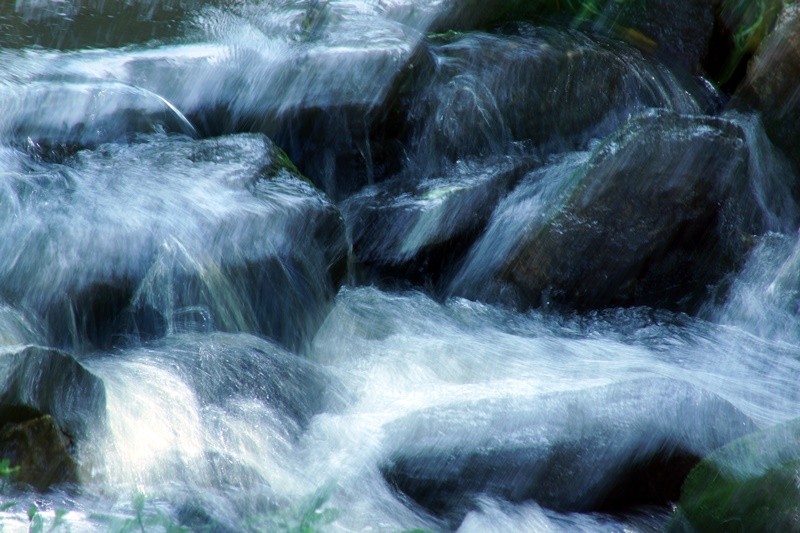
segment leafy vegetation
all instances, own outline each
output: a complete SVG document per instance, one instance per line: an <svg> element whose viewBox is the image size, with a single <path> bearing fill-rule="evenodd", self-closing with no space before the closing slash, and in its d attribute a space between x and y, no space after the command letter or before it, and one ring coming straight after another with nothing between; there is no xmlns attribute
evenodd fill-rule
<svg viewBox="0 0 800 533"><path fill-rule="evenodd" d="M246 529L253 532L262 531L279 531L289 533L317 533L337 518L338 513L335 509L325 508L328 498L328 489L321 489L295 507L286 509L273 513L251 517L246 524Z"/></svg>
<svg viewBox="0 0 800 533"><path fill-rule="evenodd" d="M739 64L756 50L762 41L774 27L783 8L788 5L796 2L796 0L722 0L720 16L733 31L734 47L734 52L729 58L721 76L722 81L726 81L737 68Z"/></svg>

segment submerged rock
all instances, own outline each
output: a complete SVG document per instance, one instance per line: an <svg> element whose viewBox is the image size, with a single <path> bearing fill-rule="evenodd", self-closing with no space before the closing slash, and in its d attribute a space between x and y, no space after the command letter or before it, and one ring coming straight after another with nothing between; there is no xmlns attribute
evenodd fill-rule
<svg viewBox="0 0 800 533"><path fill-rule="evenodd" d="M123 343L127 337L146 339L190 329L258 332L296 349L309 339L321 321L343 275L348 246L340 213L321 193L297 177L284 154L262 135L241 135L201 141L155 137L134 146L104 145L93 151L82 151L58 166L18 158L7 174L3 195L0 265L0 291L7 300L38 312L50 326L49 334L53 345L85 349Z"/></svg>
<svg viewBox="0 0 800 533"><path fill-rule="evenodd" d="M306 427L313 416L325 410L335 410L342 406L345 395L335 378L314 362L291 353L267 340L245 334L214 333L209 335L178 335L150 344L145 347L123 352L117 356L127 360L147 363L176 370L194 393L201 406L224 405L231 402L256 400L280 416L302 428Z"/></svg>
<svg viewBox="0 0 800 533"><path fill-rule="evenodd" d="M482 230L497 202L535 162L531 158L519 159L506 158L484 162L461 162L439 178L418 180L402 177L367 188L348 199L341 207L353 245L354 258L361 263L379 279L395 277L422 284L435 284L453 268Z"/></svg>
<svg viewBox="0 0 800 533"><path fill-rule="evenodd" d="M138 50L107 50L25 56L19 60L30 71L29 64L41 61L41 77L120 82L140 87L161 96L186 115L204 136L254 131L266 134L284 149L304 174L333 198L340 198L388 172L400 156L392 140L403 123L388 116L399 93L407 89L416 72L430 61L417 33L399 24L360 13L350 13L344 3L320 3L320 26L309 35L286 36L251 27L254 22L237 14L212 10L206 13L207 27L190 41ZM249 39L242 39L243 30L250 29Z"/></svg>
<svg viewBox="0 0 800 533"><path fill-rule="evenodd" d="M103 382L79 363L76 359L67 353L36 347L28 347L19 351L0 353L0 424L17 423L48 414L70 440L83 440L102 428L105 422L106 397Z"/></svg>
<svg viewBox="0 0 800 533"><path fill-rule="evenodd" d="M6 111L0 119L0 142L22 146L35 151L68 150L96 146L103 143L130 141L138 134L157 133L175 133L191 136L197 135L194 128L182 114L164 99L148 91L120 83L109 82L97 83L54 83L39 82L20 87L16 86L6 88L0 92L0 104Z"/></svg>
<svg viewBox="0 0 800 533"><path fill-rule="evenodd" d="M644 58L640 52L624 44L593 40L580 32L521 25L505 28L506 35L477 33L461 36L450 42L431 48L437 64L437 70L427 89L419 94L411 106L411 119L414 124L412 143L418 161L456 160L469 155L507 153L519 148L519 143L533 146L546 153L584 146L588 140L608 133L634 113L654 106L686 113L701 112L696 99L665 67Z"/></svg>
<svg viewBox="0 0 800 533"><path fill-rule="evenodd" d="M749 65L747 76L737 95L737 106L752 107L759 111L770 139L786 153L800 169L800 148L796 141L800 136L800 82L800 6L791 4L786 6L776 28L762 43Z"/></svg>
<svg viewBox="0 0 800 533"><path fill-rule="evenodd" d="M658 112L634 118L590 154L578 154L530 176L498 208L485 234L473 249L451 289L456 294L482 299L505 301L524 308L553 303L579 309L637 305L648 305L692 311L709 295L708 289L739 266L746 253L749 236L768 228L770 218L748 166L750 156L743 129L734 121L718 118L676 115ZM778 182L787 176L768 176Z"/></svg>
<svg viewBox="0 0 800 533"><path fill-rule="evenodd" d="M389 457L382 467L383 475L392 486L427 510L457 525L482 496L497 497L514 502L533 500L543 506L562 512L623 511L647 504L663 505L678 498L681 483L693 465L713 450L755 429L754 424L728 402L684 382L662 379L642 379L592 389L527 398L497 398L428 409L395 422L385 429Z"/></svg>
<svg viewBox="0 0 800 533"><path fill-rule="evenodd" d="M713 453L692 470L683 485L677 514L670 527L674 531L729 531L733 529L740 531L800 531L800 488L797 481L800 476L800 421L794 420L742 438Z"/></svg>
<svg viewBox="0 0 800 533"><path fill-rule="evenodd" d="M14 485L29 486L42 493L55 485L66 484L76 484L79 480L79 472L78 465L68 451L64 437L51 416L45 415L40 417L17 423L7 423L0 428L0 457L9 461L9 466L15 470L10 476L10 480Z"/></svg>

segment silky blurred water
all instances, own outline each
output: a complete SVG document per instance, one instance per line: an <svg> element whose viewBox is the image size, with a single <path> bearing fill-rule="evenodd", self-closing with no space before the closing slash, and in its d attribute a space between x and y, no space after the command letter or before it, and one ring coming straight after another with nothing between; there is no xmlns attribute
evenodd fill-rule
<svg viewBox="0 0 800 533"><path fill-rule="evenodd" d="M263 136L232 137L201 157L192 151L201 136L257 131L282 139L291 157L314 154L312 180L334 198L347 194L339 156L357 154L364 171L355 190L375 179L368 119L399 97L393 87L419 53L436 73L438 86L405 105L413 119L398 164L422 178L432 176L453 160L474 156L517 156L531 146L504 117L525 107L523 101L501 110L493 96L506 80L479 51L507 47L526 61L549 49L548 34L483 35L419 50L438 3L378 1L226 1L26 2L19 0L0 9L0 101L9 108L0 116L0 271L6 303L0 301L0 343L4 349L49 343L54 316L42 317L41 307L99 279L137 278L134 296L166 317L162 340L127 335L121 344L87 346L65 312L66 347L105 383L108 425L103 436L79 449L85 486L77 492L13 493L0 516L2 531L28 531L30 503L46 525L62 519L70 531L145 530L280 531L307 526L323 531L445 530L448 525L405 500L386 482L379 468L404 439L386 428L439 406L453 409L455 424L479 415L468 407L481 400L508 401L535 411L539 398L649 377L684 381L729 402L762 428L800 416L799 238L793 230L797 209L774 178L790 172L748 116L733 117L749 130L755 186L772 232L758 238L724 300L707 302L697 317L642 307L573 314L548 308L519 312L454 296L439 300L426 293L358 286L352 275L320 317L320 329L301 342L259 336L257 313L293 318L306 310L269 295L260 301L266 310L249 307L249 289L214 266L229 259L279 257L277 269L302 293L315 298L327 290L313 278L329 267L313 242L292 240L304 230L317 231L303 213L325 201L306 183L280 176L268 192L253 191L247 176L260 170ZM593 150L593 137L570 140L571 154L548 157L565 135L541 153L545 161L503 205L515 206L495 218L447 293L484 283L481 274L515 245L526 224L519 212L546 212ZM554 512L531 502L513 504L486 496L464 519L458 531L648 531L663 528L670 509L644 507L627 516ZM634 113L653 106L697 114L706 104L661 66L646 63L638 52L626 49L620 61L631 61L630 89L600 121L599 135ZM285 120L301 122L308 105L331 108L337 130L316 144L282 130ZM196 275L206 300L197 304L176 301L174 285L181 275ZM311 263L305 270L285 257L289 249ZM662 407L654 400L640 408L657 412ZM318 322L301 322L301 330L313 332ZM593 47L589 38L572 36L582 46Z"/></svg>

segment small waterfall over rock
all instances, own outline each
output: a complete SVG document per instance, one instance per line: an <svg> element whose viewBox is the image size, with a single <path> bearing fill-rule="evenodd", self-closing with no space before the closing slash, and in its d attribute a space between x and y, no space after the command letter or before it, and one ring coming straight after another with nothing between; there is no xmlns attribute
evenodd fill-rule
<svg viewBox="0 0 800 533"><path fill-rule="evenodd" d="M632 531L718 529L740 522L755 530L796 527L800 415L800 155L790 140L796 130L799 10L776 0L761 49L741 50L727 0L712 5L701 1L466 2L459 0L66 0L59 2L8 2L0 8L0 527L9 531ZM732 61L755 54L749 72Z"/></svg>

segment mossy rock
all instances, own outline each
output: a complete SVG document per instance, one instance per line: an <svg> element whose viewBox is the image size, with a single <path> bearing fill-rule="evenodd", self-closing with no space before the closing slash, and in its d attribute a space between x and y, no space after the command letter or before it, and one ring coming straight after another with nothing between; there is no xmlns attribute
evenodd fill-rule
<svg viewBox="0 0 800 533"><path fill-rule="evenodd" d="M0 454L8 463L8 478L14 486L29 486L39 491L45 491L55 485L62 484L73 484L79 482L79 472L78 465L68 451L66 439L57 426L55 421L49 414L23 422L7 424L0 429Z"/></svg>
<svg viewBox="0 0 800 533"><path fill-rule="evenodd" d="M672 531L708 531L712 532L759 531L800 531L800 420L796 420L739 439L712 454L693 469L684 483L678 510L670 525Z"/></svg>

